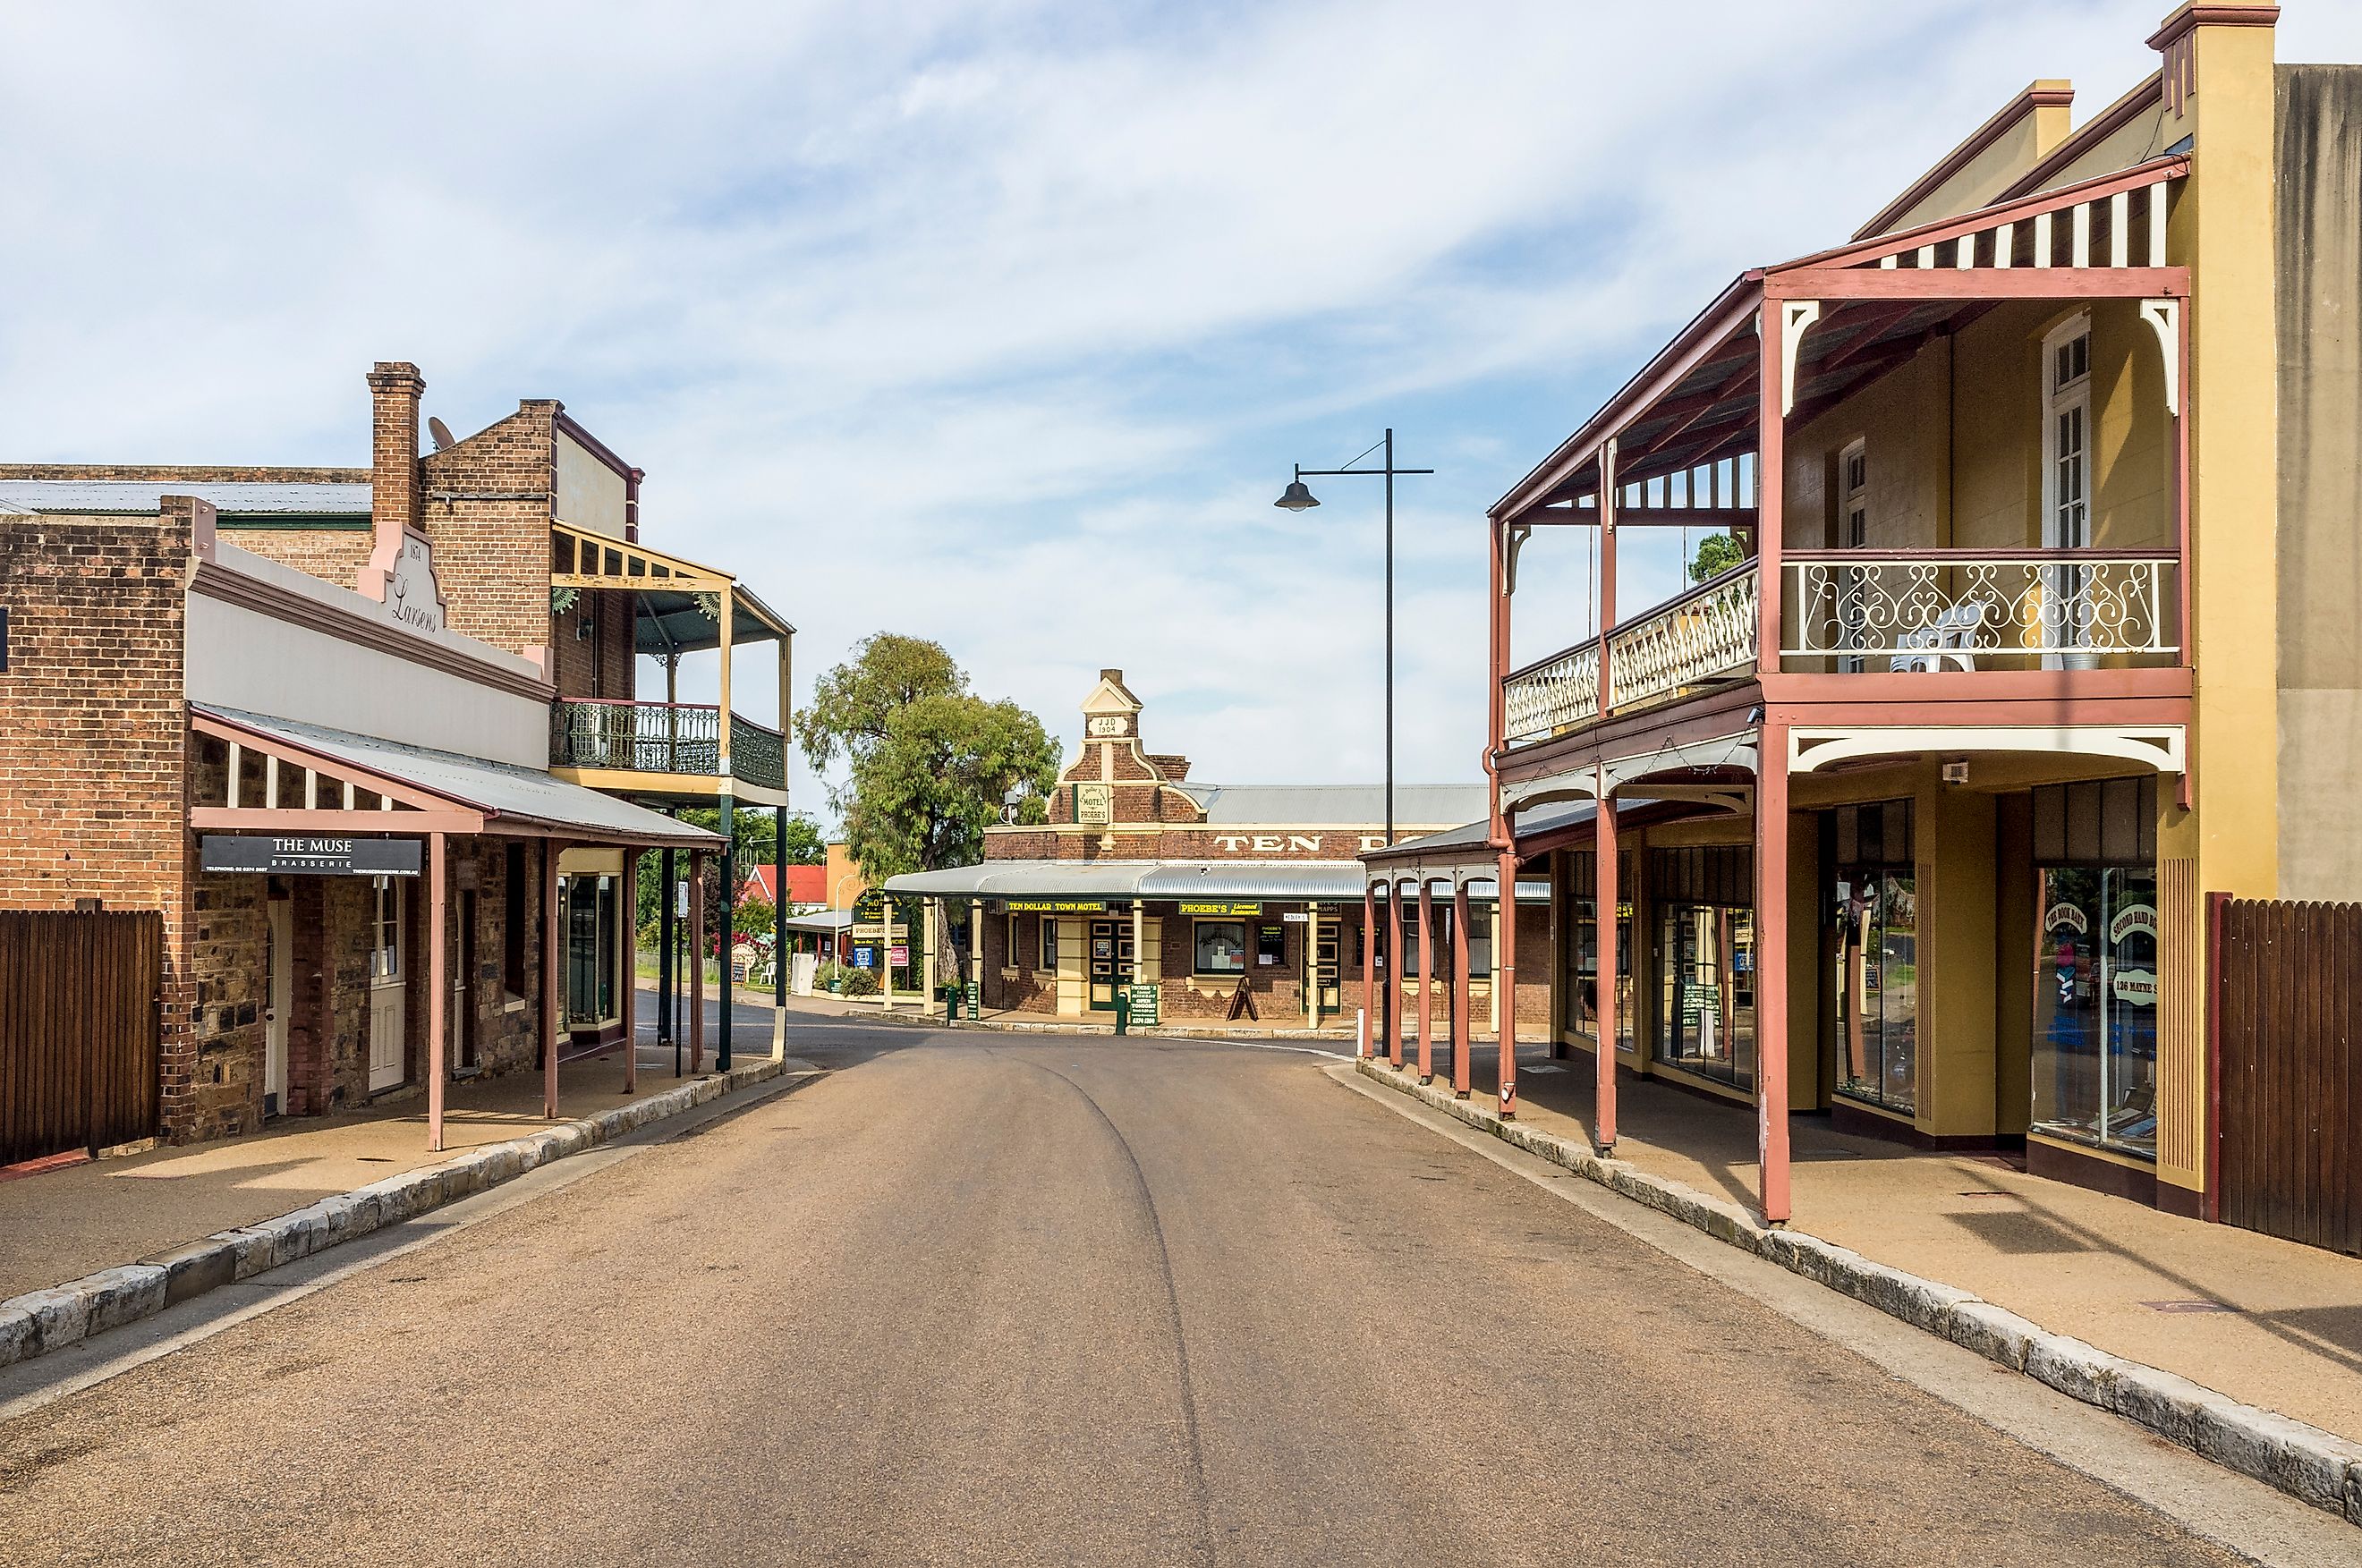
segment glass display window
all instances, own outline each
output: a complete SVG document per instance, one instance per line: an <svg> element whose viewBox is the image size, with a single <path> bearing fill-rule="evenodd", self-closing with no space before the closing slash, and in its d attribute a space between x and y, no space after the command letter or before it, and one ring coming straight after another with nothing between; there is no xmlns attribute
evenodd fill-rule
<svg viewBox="0 0 2362 1568"><path fill-rule="evenodd" d="M2040 870L2036 964L2033 1117L2035 1130L2153 1159L2157 1135L2157 1020L2158 988L2158 919L2155 870L2145 866L2060 865Z"/></svg>
<svg viewBox="0 0 2362 1568"><path fill-rule="evenodd" d="M1247 923L1239 920L1198 919L1195 925L1193 946L1195 972L1203 975L1233 975L1244 972L1248 966Z"/></svg>
<svg viewBox="0 0 2362 1568"><path fill-rule="evenodd" d="M1908 1114L1916 1110L1918 967L1913 802L1896 800L1840 808L1832 814L1835 867L1826 886L1827 916L1832 926L1830 995L1834 1001L1837 1045L1836 1091L1843 1096Z"/></svg>
<svg viewBox="0 0 2362 1568"><path fill-rule="evenodd" d="M1742 1089L1752 1089L1755 1080L1754 983L1754 932L1752 910L1723 905L1674 902L1661 905L1659 938L1661 969L1660 1059L1672 1067Z"/></svg>
<svg viewBox="0 0 2362 1568"><path fill-rule="evenodd" d="M1596 1041L1598 1031L1597 952L1596 900L1589 897L1574 898L1574 928L1568 952L1569 975L1575 1005L1573 1011L1575 1031ZM1617 928L1616 1003L1618 1049L1636 1049L1633 964L1635 908L1629 902L1619 904Z"/></svg>

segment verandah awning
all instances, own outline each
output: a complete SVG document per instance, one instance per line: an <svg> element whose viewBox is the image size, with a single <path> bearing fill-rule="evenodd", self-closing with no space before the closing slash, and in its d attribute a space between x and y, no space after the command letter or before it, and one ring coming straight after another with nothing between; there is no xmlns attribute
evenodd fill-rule
<svg viewBox="0 0 2362 1568"><path fill-rule="evenodd" d="M1295 861L1235 862L1226 861L1085 862L1036 861L1001 861L889 878L883 890L889 894L951 898L1089 899L1139 900L1242 899L1359 904L1369 876L1359 862ZM1519 901L1547 901L1547 883L1519 883ZM1471 883L1472 896L1493 897L1492 883Z"/></svg>
<svg viewBox="0 0 2362 1568"><path fill-rule="evenodd" d="M192 806L191 826L229 831L520 833L612 845L719 850L721 837L610 795L524 767L423 748L243 710L192 704L192 729L269 759L285 781L273 798L251 799L242 792L220 803ZM344 809L347 785L388 803L390 810Z"/></svg>

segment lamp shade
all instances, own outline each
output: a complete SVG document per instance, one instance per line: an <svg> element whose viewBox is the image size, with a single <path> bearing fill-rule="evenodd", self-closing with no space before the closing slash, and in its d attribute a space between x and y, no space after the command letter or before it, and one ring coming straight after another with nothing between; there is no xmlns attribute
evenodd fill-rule
<svg viewBox="0 0 2362 1568"><path fill-rule="evenodd" d="M1281 509L1298 511L1316 507L1320 504L1298 477L1291 481L1275 505Z"/></svg>

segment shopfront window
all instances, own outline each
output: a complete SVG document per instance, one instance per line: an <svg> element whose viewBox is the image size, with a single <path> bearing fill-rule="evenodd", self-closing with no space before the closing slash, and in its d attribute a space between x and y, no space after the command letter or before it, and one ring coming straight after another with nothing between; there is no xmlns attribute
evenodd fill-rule
<svg viewBox="0 0 2362 1568"><path fill-rule="evenodd" d="M2039 865L2034 1039L2033 1123L2037 1131L2152 1159L2156 1149L2159 923L2154 844L2155 781L2121 780L2036 790L2035 839Z"/></svg>
<svg viewBox="0 0 2362 1568"><path fill-rule="evenodd" d="M1915 1112L1917 996L1916 896L1912 802L1902 800L1841 808L1834 814L1835 869L1827 897L1834 934L1830 993L1835 1000L1838 1061L1838 1093L1905 1113Z"/></svg>
<svg viewBox="0 0 2362 1568"><path fill-rule="evenodd" d="M1577 1002L1575 1030L1595 1041L1598 1034L1597 932L1595 899L1578 899L1575 903L1575 935L1570 956L1573 993ZM1618 1049L1635 1050L1633 972L1632 968L1634 908L1629 903L1619 905L1617 933L1616 1003Z"/></svg>
<svg viewBox="0 0 2362 1568"><path fill-rule="evenodd" d="M392 981L401 978L400 949L401 904L400 885L391 877L373 878L370 961L370 977L373 981Z"/></svg>
<svg viewBox="0 0 2362 1568"><path fill-rule="evenodd" d="M1233 975L1245 972L1247 966L1247 927L1243 921L1202 919L1196 922L1194 938L1195 972L1203 975Z"/></svg>
<svg viewBox="0 0 2362 1568"><path fill-rule="evenodd" d="M1403 901L1401 914L1402 928L1401 932L1402 948L1400 973L1404 979L1417 978L1420 975L1418 934L1420 907L1415 897L1406 897Z"/></svg>
<svg viewBox="0 0 2362 1568"><path fill-rule="evenodd" d="M1754 937L1752 910L1727 905L1670 902L1662 906L1659 940L1662 969L1660 1058L1671 1066L1743 1089L1754 1086Z"/></svg>
<svg viewBox="0 0 2362 1568"><path fill-rule="evenodd" d="M566 1014L570 1025L597 1025L614 1015L615 951L615 878L610 875L580 874L564 880L563 905L566 914Z"/></svg>

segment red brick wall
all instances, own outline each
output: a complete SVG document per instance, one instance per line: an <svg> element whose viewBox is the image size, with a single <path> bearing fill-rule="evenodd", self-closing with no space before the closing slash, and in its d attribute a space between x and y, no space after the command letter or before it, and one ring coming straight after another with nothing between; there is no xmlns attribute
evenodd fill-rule
<svg viewBox="0 0 2362 1568"><path fill-rule="evenodd" d="M628 699L635 696L633 608L630 595L620 592L583 589L569 610L553 620L555 684L559 696ZM586 622L591 630L589 637L580 634Z"/></svg>
<svg viewBox="0 0 2362 1568"><path fill-rule="evenodd" d="M192 518L185 506L161 518L0 517L0 600L9 610L8 667L0 681L0 908L69 909L78 897L101 897L108 907L160 909L164 921L162 1121L174 1138L194 1136L210 1098L200 1092L191 1010L196 1001L188 959L185 709L182 694L183 580L191 556Z"/></svg>
<svg viewBox="0 0 2362 1568"><path fill-rule="evenodd" d="M426 531L436 545L436 566L453 629L512 652L533 653L555 641L549 601L550 534L555 481L555 422L559 405L553 400L523 401L518 412L422 460Z"/></svg>
<svg viewBox="0 0 2362 1568"><path fill-rule="evenodd" d="M343 587L354 588L373 548L373 533L362 529L237 528L222 527L219 537L226 543Z"/></svg>

